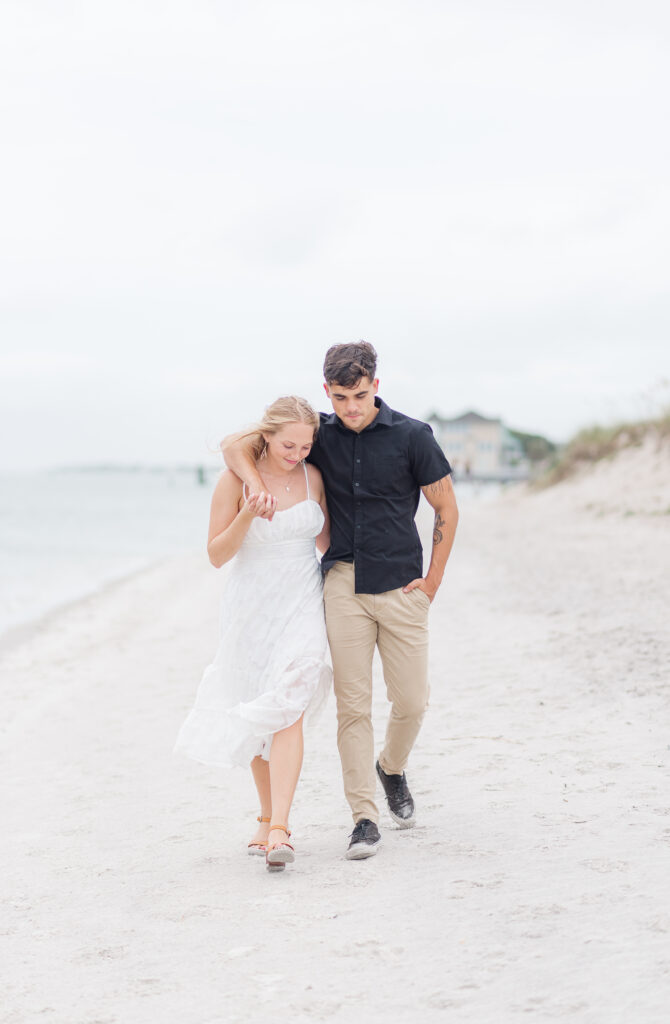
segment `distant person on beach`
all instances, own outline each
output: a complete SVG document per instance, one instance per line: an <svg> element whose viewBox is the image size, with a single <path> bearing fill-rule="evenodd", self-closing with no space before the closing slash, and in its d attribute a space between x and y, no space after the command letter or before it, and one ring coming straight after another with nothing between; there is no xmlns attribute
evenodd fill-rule
<svg viewBox="0 0 670 1024"><path fill-rule="evenodd" d="M338 739L345 793L352 812L354 827L346 855L349 860L373 856L380 844L379 815L375 800L375 770L383 787L391 817L403 829L415 825L415 808L404 771L420 728L428 699L428 610L442 580L454 537L458 516L448 462L427 424L390 409L377 395L376 352L370 343L332 345L326 354L324 366L325 389L334 413L321 413L321 427L307 460L322 471L331 523L330 544L322 559L327 630L333 664L338 723ZM375 763L371 713L373 652L378 646L391 710L383 749ZM255 492L264 485L247 442L232 437L222 443L226 463ZM432 553L428 573L423 577L422 550L415 521L421 490L435 511Z"/></svg>
<svg viewBox="0 0 670 1024"><path fill-rule="evenodd" d="M325 551L329 544L329 520L321 474L316 466L305 464L319 427L319 416L304 399L291 396L280 398L267 408L258 426L237 436L249 454L255 484L250 493L236 474L227 469L218 480L212 499L208 541L209 560L218 568L232 560L221 607L219 647L214 662L205 670L194 705L179 733L175 749L211 766L250 765L260 802L259 827L248 846L249 853L264 855L269 870L281 870L295 859L287 823L303 760L303 717L313 718L326 702L332 675L328 663L321 574L315 550Z"/></svg>

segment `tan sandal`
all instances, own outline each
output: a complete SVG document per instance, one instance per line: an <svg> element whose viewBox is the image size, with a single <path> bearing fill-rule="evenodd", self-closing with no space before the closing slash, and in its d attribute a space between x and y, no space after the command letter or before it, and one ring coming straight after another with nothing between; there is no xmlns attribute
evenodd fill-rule
<svg viewBox="0 0 670 1024"><path fill-rule="evenodd" d="M266 844L257 841L255 842L249 842L247 849L249 855L253 855L262 856L266 854ZM269 817L258 816L256 820L260 823L271 823L271 818Z"/></svg>
<svg viewBox="0 0 670 1024"><path fill-rule="evenodd" d="M266 867L272 871L283 870L288 863L293 863L295 859L294 847L288 842L268 844L266 851ZM270 833L274 830L282 830L290 839L291 833L285 825L270 825Z"/></svg>

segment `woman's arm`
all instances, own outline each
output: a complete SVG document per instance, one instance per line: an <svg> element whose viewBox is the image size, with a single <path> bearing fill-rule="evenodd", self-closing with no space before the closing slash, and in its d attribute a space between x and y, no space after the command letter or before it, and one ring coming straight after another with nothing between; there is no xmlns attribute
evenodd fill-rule
<svg viewBox="0 0 670 1024"><path fill-rule="evenodd" d="M234 557L241 545L254 517L262 515L266 508L266 500L262 495L250 494L246 501L243 501L242 481L231 470L226 470L218 481L212 498L207 549L210 561L217 569Z"/></svg>
<svg viewBox="0 0 670 1024"><path fill-rule="evenodd" d="M322 477L320 472L314 465L307 463L307 470L311 495L319 504L324 514L324 525L321 532L316 538L316 546L318 551L323 555L330 545L330 519L326 501L325 490Z"/></svg>

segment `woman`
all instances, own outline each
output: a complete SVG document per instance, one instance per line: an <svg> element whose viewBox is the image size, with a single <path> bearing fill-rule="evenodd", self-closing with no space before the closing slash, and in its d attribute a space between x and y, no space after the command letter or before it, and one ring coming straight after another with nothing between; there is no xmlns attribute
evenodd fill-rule
<svg viewBox="0 0 670 1024"><path fill-rule="evenodd" d="M326 701L332 674L325 660L327 645L322 598L322 581L315 548L325 552L329 542L329 521L320 471L305 463L318 429L319 417L303 398L281 397L268 407L260 424L244 436L251 436L257 468L267 492L249 495L239 478L227 469L219 479L212 498L208 545L209 560L218 568L232 559L221 608L220 643L214 662L205 670L194 705L180 731L175 748L209 765L250 764L260 803L259 827L248 846L249 853L264 855L269 870L281 870L295 858L289 841L288 818L303 759L303 717L313 718Z"/></svg>

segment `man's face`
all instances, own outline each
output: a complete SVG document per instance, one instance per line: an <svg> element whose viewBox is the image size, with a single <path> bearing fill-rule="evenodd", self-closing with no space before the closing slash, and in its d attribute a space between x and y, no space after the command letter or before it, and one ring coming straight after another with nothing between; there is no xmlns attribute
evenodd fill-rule
<svg viewBox="0 0 670 1024"><path fill-rule="evenodd" d="M346 388L334 383L325 383L324 388L331 402L334 411L346 427L356 432L360 432L372 422L377 414L377 408L373 402L378 390L378 379L371 380L362 376L354 387Z"/></svg>

